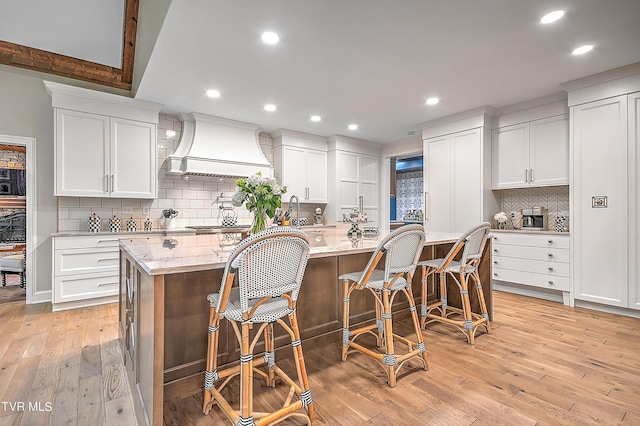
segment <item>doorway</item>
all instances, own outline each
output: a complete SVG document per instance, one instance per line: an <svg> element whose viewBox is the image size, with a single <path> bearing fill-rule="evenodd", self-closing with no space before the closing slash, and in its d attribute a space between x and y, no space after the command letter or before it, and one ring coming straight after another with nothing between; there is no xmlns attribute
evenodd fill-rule
<svg viewBox="0 0 640 426"><path fill-rule="evenodd" d="M395 186L392 191L395 195L395 199L390 204L391 209L390 214L391 220L407 223L422 223L424 219L424 203L423 174L424 172L422 155L415 155L410 157L398 158L391 162L395 164L395 176L391 176Z"/></svg>
<svg viewBox="0 0 640 426"><path fill-rule="evenodd" d="M35 139L12 136L0 135L0 303L30 302L30 292L33 288L33 254L33 204L35 188L34 151L33 153Z"/></svg>

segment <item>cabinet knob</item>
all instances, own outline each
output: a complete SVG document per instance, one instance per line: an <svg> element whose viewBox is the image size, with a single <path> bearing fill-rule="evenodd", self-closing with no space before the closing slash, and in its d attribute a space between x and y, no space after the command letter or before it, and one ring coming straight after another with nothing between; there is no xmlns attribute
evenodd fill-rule
<svg viewBox="0 0 640 426"><path fill-rule="evenodd" d="M548 242L549 244L553 244L553 239L549 239Z"/></svg>
<svg viewBox="0 0 640 426"><path fill-rule="evenodd" d="M498 264L498 261L496 260L493 261L494 264Z"/></svg>
<svg viewBox="0 0 640 426"><path fill-rule="evenodd" d="M496 248L493 249L494 252L498 252L498 249Z"/></svg>
<svg viewBox="0 0 640 426"><path fill-rule="evenodd" d="M496 272L493 273L494 276L498 276L498 273Z"/></svg>
<svg viewBox="0 0 640 426"><path fill-rule="evenodd" d="M555 283L551 280L548 281L549 285L553 285Z"/></svg>
<svg viewBox="0 0 640 426"><path fill-rule="evenodd" d="M549 272L550 271L553 271L555 269L552 267L548 267Z"/></svg>
<svg viewBox="0 0 640 426"><path fill-rule="evenodd" d="M548 253L548 257L553 257L553 253Z"/></svg>

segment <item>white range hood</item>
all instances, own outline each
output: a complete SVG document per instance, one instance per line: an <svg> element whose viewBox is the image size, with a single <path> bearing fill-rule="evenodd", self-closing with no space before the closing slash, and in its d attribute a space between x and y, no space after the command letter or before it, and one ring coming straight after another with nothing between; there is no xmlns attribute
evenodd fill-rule
<svg viewBox="0 0 640 426"><path fill-rule="evenodd" d="M168 158L169 165L168 174L177 175L203 175L225 177L245 177L260 172L266 176L273 176L273 168L265 156L260 147L258 136L261 127L253 124L195 113L178 115L183 123L182 135L177 149Z"/></svg>

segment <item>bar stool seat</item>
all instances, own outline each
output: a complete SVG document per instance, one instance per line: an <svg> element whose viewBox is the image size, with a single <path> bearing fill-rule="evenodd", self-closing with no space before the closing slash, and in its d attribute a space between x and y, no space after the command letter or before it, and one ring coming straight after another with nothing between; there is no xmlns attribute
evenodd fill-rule
<svg viewBox="0 0 640 426"><path fill-rule="evenodd" d="M418 225L405 225L395 230L382 239L373 253L364 271L342 274L339 278L343 283L343 339L342 360L346 361L348 354L355 351L368 355L381 364L387 375L387 382L390 387L396 386L398 372L409 359L416 358L421 362L424 370L428 370L428 361L411 286L412 277L424 245L425 237L423 226ZM353 291L368 289L374 297L376 305L376 323L353 329L349 329L350 309L350 299ZM400 293L404 294L408 302L416 336L415 340L394 333L392 323L392 306L395 296ZM376 337L377 347L384 349L384 354L355 341L363 334L371 334ZM395 351L395 342L400 342L408 348L404 354L397 355ZM385 255L384 270L375 269Z"/></svg>
<svg viewBox="0 0 640 426"><path fill-rule="evenodd" d="M309 242L306 233L293 228L284 227L270 229L251 236L240 242L227 260L219 292L206 296L210 306L210 317L208 331L208 346L204 386L203 413L207 415L215 403L234 425L246 426L275 424L288 417L300 417L309 425L313 423L315 416L302 348L297 316L297 299L309 255ZM290 387L287 395L279 406L267 412L255 411L253 401L253 385L254 373L264 378L267 386L276 387L276 377ZM230 324L240 349L239 365L232 364L218 368L217 363L220 322L225 318ZM275 357L274 326L277 322L290 336L297 376L296 381L278 366ZM239 407L234 408L221 392L236 376L239 376ZM264 341L264 355L254 360L254 349L262 336ZM232 287L237 277L237 287ZM284 321L285 316L290 324Z"/></svg>
<svg viewBox="0 0 640 426"><path fill-rule="evenodd" d="M483 223L465 232L454 244L447 255L443 258L422 261L418 263L422 270L422 297L420 325L423 329L428 324L435 321L455 326L464 333L469 344L474 345L476 331L481 325L490 335L491 329L478 268L487 239L490 227L490 223ZM462 304L461 308L449 306L447 294L447 276L452 277L460 291ZM429 277L439 275L439 285L438 298L430 304L427 300L428 293L427 288ZM471 280L474 285L480 307L480 313L472 312L469 294L469 284ZM454 260L459 254L461 259Z"/></svg>
<svg viewBox="0 0 640 426"><path fill-rule="evenodd" d="M20 287L24 288L26 283L25 269L25 256L26 250L21 254L17 254L0 257L0 272L1 276L2 286L6 286L6 274L9 273L15 274L19 274L20 278Z"/></svg>

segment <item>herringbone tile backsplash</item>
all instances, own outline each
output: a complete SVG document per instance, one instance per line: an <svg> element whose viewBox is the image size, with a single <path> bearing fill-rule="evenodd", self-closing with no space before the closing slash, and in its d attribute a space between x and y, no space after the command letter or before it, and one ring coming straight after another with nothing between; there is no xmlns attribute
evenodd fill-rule
<svg viewBox="0 0 640 426"><path fill-rule="evenodd" d="M553 226L556 215L569 211L569 186L559 186L535 188L511 189L500 191L500 202L501 210L507 213L533 207L544 207L548 209L548 222L550 227Z"/></svg>

